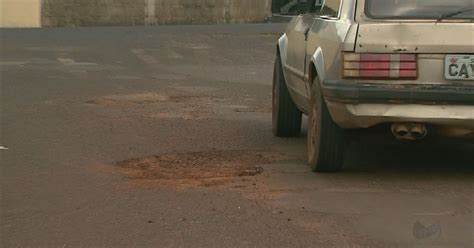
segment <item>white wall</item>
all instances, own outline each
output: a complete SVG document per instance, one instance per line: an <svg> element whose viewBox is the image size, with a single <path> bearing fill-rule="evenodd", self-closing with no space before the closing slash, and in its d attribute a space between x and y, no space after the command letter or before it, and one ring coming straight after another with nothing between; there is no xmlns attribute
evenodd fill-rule
<svg viewBox="0 0 474 248"><path fill-rule="evenodd" d="M41 23L40 10L40 0L0 0L0 27L40 27Z"/></svg>

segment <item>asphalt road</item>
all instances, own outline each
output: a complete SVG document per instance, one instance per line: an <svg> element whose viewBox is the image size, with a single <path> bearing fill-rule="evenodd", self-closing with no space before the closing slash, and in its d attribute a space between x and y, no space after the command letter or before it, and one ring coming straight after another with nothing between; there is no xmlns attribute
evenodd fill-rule
<svg viewBox="0 0 474 248"><path fill-rule="evenodd" d="M284 27L266 24L258 25L141 27L131 28L82 28L1 30L1 128L0 145L8 149L0 150L2 196L1 201L2 247L473 247L474 227L474 146L466 144L397 144L388 140L356 139L349 146L345 172L338 174L313 174L305 163L305 127L300 139L275 139L271 132L271 82L276 39Z"/></svg>

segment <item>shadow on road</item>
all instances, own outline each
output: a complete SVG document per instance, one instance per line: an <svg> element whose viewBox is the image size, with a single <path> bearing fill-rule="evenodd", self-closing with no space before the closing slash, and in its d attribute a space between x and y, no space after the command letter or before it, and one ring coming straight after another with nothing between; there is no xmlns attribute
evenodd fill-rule
<svg viewBox="0 0 474 248"><path fill-rule="evenodd" d="M375 144L359 141L351 145L348 150L345 172L349 173L360 172L383 172L412 173L420 173L424 174L429 173L457 174L462 173L474 173L474 145L470 144L455 143L433 144Z"/></svg>
<svg viewBox="0 0 474 248"><path fill-rule="evenodd" d="M343 174L358 173L388 173L399 174L403 173L412 174L435 174L439 173L448 174L462 174L474 176L474 144L468 140L444 140L432 137L428 140L418 143L396 141L391 134L388 127L382 125L380 126L366 130L359 130L349 134L350 141L346 151L345 165ZM299 148L306 147L306 137L307 133L306 120L304 120L302 134L297 142ZM306 150L301 158L306 161Z"/></svg>

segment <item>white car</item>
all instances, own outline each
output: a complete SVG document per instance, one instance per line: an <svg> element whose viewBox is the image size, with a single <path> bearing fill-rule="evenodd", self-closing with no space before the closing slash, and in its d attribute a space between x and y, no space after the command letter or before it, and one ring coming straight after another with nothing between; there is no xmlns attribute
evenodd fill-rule
<svg viewBox="0 0 474 248"><path fill-rule="evenodd" d="M305 11L292 19L284 35L279 39L274 72L273 99L273 133L279 137L299 136L301 129L302 114L308 115L308 162L316 172L332 172L341 170L344 156L345 130L367 128L388 123L396 139L419 140L431 134L436 135L474 139L474 0L419 0L415 1L361 0L307 0L300 3Z"/></svg>

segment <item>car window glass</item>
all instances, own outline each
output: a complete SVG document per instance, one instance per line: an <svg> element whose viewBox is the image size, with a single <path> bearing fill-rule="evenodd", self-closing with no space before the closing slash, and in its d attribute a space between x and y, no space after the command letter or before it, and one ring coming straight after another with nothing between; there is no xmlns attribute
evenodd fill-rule
<svg viewBox="0 0 474 248"><path fill-rule="evenodd" d="M319 14L322 6L323 0L299 0L300 8L301 13L308 13L315 14Z"/></svg>
<svg viewBox="0 0 474 248"><path fill-rule="evenodd" d="M444 15L452 14L449 19L474 19L474 0L415 0L417 1L409 0L366 0L366 13L369 17L382 19L387 18L414 19L434 19L442 17Z"/></svg>
<svg viewBox="0 0 474 248"><path fill-rule="evenodd" d="M325 16L338 17L339 7L340 9L341 0L323 0L322 8L319 14Z"/></svg>

